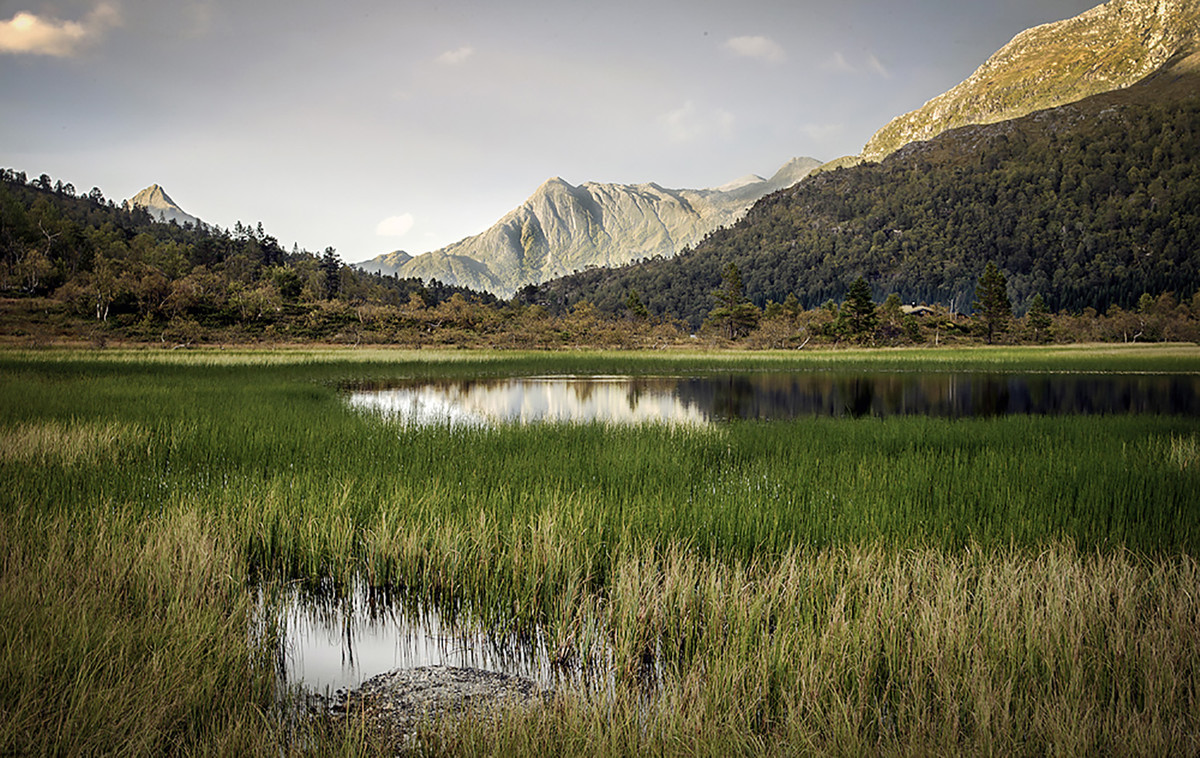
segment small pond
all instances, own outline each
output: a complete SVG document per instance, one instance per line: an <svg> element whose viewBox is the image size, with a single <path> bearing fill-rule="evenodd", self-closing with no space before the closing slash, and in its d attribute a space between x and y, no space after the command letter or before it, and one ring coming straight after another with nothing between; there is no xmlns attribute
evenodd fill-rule
<svg viewBox="0 0 1200 758"><path fill-rule="evenodd" d="M986 417L1008 415L1133 414L1200 415L1200 376L1183 374L1118 374L866 373L764 373L679 377L565 376L411 382L351 392L348 401L353 407L374 412L407 425L487 426L495 424L552 422L659 423L698 425L731 420L782 420L818 416L874 416L921 415L941 417Z"/></svg>
<svg viewBox="0 0 1200 758"><path fill-rule="evenodd" d="M436 610L405 602L360 584L347 595L339 598L313 597L293 590L280 599L279 616L286 647L281 652L280 667L287 685L298 685L314 693L332 693L340 689L353 689L371 676L395 669L439 665L476 668L524 677L547 685L555 679L543 640L512 640L485 634L465 621L454 624Z"/></svg>

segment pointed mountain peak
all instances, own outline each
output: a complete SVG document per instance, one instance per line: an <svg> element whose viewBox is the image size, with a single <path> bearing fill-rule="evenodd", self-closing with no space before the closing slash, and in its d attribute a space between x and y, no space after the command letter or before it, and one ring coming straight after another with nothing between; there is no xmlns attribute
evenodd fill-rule
<svg viewBox="0 0 1200 758"><path fill-rule="evenodd" d="M146 209L154 219L169 221L173 220L181 224L188 222L195 224L199 223L199 219L189 214L176 204L161 186L153 184L138 193L127 202L132 206L139 206Z"/></svg>
<svg viewBox="0 0 1200 758"><path fill-rule="evenodd" d="M557 175L548 179L538 188L538 192L554 190L573 190L576 188Z"/></svg>
<svg viewBox="0 0 1200 758"><path fill-rule="evenodd" d="M152 184L135 195L131 200L132 204L141 206L151 210L166 209L182 210L158 184Z"/></svg>

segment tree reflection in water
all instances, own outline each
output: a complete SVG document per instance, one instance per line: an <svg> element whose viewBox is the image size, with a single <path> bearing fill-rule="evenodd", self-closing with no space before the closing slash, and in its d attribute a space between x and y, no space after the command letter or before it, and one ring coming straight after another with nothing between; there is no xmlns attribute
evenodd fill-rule
<svg viewBox="0 0 1200 758"><path fill-rule="evenodd" d="M470 381L406 383L356 390L350 394L350 404L413 425L440 424L478 426L505 423L569 422L700 424L736 420L779 420L817 416L846 417L921 415L940 417L993 417L1007 415L1137 414L1200 415L1200 378L1192 375L920 373L839 373L809 372L785 374L724 374L689 377L532 377Z"/></svg>

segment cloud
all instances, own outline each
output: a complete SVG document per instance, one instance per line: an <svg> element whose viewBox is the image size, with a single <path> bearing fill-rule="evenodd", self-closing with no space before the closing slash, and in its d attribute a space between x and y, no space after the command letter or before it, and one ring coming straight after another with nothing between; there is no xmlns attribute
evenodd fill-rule
<svg viewBox="0 0 1200 758"><path fill-rule="evenodd" d="M869 54L866 63L868 70L886 79L891 78L891 73L874 54Z"/></svg>
<svg viewBox="0 0 1200 758"><path fill-rule="evenodd" d="M679 108L662 115L659 120L669 140L674 143L691 143L716 138L727 139L732 135L735 118L732 114L721 109L701 109L691 101L687 101Z"/></svg>
<svg viewBox="0 0 1200 758"><path fill-rule="evenodd" d="M787 58L785 51L778 43L768 37L760 36L740 36L729 39L724 43L723 48L739 56L755 59L768 63L777 64L785 62Z"/></svg>
<svg viewBox="0 0 1200 758"><path fill-rule="evenodd" d="M387 218L380 222L376 228L376 232L377 236L393 237L403 237L411 230L414 225L414 217L409 213L405 213L400 215Z"/></svg>
<svg viewBox="0 0 1200 758"><path fill-rule="evenodd" d="M109 2L101 2L80 21L64 21L23 11L15 14L11 20L0 22L0 53L48 55L58 57L69 57L75 54L82 46L99 38L109 28L120 24L120 16L116 7Z"/></svg>
<svg viewBox="0 0 1200 758"><path fill-rule="evenodd" d="M850 61L841 51L837 51L820 66L824 70L842 73L857 74L867 73L876 75L886 79L891 78L890 72L878 58L872 53L867 53L860 61Z"/></svg>
<svg viewBox="0 0 1200 758"><path fill-rule="evenodd" d="M458 65L463 63L473 55L474 51L472 47L468 46L464 46L453 50L445 51L436 58L436 62L446 65Z"/></svg>
<svg viewBox="0 0 1200 758"><path fill-rule="evenodd" d="M848 61L842 52L837 51L820 66L823 70L847 73L855 73L857 69Z"/></svg>

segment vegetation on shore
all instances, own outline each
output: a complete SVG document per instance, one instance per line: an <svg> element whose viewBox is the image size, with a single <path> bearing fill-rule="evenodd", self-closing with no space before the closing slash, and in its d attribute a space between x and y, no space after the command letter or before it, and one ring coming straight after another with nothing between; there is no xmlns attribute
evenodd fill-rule
<svg viewBox="0 0 1200 758"><path fill-rule="evenodd" d="M591 425L412 430L350 410L338 394L347 383L402 377L853 368L1200 371L1195 347L1112 347L1105 351L1059 348L693 354L340 351L0 351L1 606L8 623L0 640L0 752L346 754L381 749L366 735L280 718L276 698L277 631L257 604L273 586L294 581L335 594L356 579L513 640L545 635L562 665L593 673L612 686L564 692L554 708L489 722L429 726L419 742L434 753L988 753L1103 752L1186 755L1200 748L1200 653L1195 494L1200 491L1200 425L1188 418L827 419L723 425L711 430Z"/></svg>

